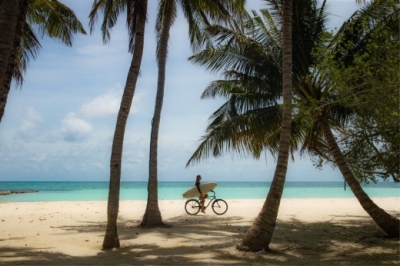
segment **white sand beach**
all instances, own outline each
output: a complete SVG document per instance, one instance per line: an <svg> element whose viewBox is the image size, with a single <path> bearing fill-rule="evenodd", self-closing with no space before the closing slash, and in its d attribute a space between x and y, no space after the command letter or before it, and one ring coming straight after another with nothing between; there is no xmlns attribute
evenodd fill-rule
<svg viewBox="0 0 400 266"><path fill-rule="evenodd" d="M106 251L101 250L106 221L106 202L37 202L33 203L11 202L0 202L0 265L201 265L355 265L399 265L400 251L400 243L398 239L387 239L355 199L282 199L277 225L271 245L272 252L248 253L240 252L235 249L245 231L249 228L262 206L264 200L228 200L229 208L228 212L221 216L215 215L209 207L204 215L189 216L184 209L185 200L160 201L160 208L164 222L170 224L171 228L158 228L146 229L138 227L145 209L145 201L124 201L120 202L119 223L119 234L122 248ZM400 198L375 198L374 202L393 215L400 218Z"/></svg>

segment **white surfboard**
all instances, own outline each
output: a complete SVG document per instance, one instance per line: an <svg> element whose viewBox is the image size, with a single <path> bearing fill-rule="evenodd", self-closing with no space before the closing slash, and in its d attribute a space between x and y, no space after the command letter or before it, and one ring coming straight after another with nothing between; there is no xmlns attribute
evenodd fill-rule
<svg viewBox="0 0 400 266"><path fill-rule="evenodd" d="M214 189L217 185L217 183L213 182L207 182L209 183L204 183L200 184L200 190L201 190L203 194L205 194ZM185 198L189 198L201 196L196 186L193 186L193 187L182 194L183 197Z"/></svg>

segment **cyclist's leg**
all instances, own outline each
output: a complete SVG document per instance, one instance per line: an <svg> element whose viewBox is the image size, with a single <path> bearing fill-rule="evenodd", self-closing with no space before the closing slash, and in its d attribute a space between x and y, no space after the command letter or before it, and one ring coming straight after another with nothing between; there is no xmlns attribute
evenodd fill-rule
<svg viewBox="0 0 400 266"><path fill-rule="evenodd" d="M201 194L199 198L200 200L201 208L201 212L205 213L205 199Z"/></svg>

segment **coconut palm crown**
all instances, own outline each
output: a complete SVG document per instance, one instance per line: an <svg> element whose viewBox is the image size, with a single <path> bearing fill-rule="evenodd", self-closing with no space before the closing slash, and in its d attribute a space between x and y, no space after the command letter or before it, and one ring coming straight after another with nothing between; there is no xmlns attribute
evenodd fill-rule
<svg viewBox="0 0 400 266"><path fill-rule="evenodd" d="M279 134L281 114L282 73L281 10L279 5L273 5L276 1L270 1L270 9L260 10L261 17L253 10L254 18L245 25L233 29L215 25L208 28L208 32L216 40L216 44L191 57L190 61L204 66L211 71L216 71L224 70L225 79L212 82L202 94L202 98L220 96L228 98L227 102L222 106L211 116L209 125L199 147L190 159L188 165L199 161L211 155L218 156L229 150L245 154L249 153L257 159L265 149L275 155L279 146ZM318 96L320 92L311 85L310 77L317 60L312 54L316 42L320 40L325 30L324 26L326 21L325 2L318 8L317 1L300 1L293 5L293 84L296 91L295 99L296 103L307 98L309 93ZM299 148L300 140L304 140L308 133L304 128L305 123L312 127L311 122L303 119L298 119L294 116L292 133L291 148L292 153ZM317 138L308 138L309 147L316 146L324 147L322 140Z"/></svg>

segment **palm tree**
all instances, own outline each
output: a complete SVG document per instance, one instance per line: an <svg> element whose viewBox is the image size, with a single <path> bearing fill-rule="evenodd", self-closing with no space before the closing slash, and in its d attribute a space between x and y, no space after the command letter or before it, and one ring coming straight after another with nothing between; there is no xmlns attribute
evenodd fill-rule
<svg viewBox="0 0 400 266"><path fill-rule="evenodd" d="M120 244L117 229L117 222L119 207L120 186L123 143L127 119L130 111L140 70L144 46L144 38L148 4L147 0L128 0L124 1L112 0L95 0L90 15L90 25L92 30L97 19L97 15L100 10L104 12L104 17L102 25L103 41L105 42L109 41L110 37L109 31L116 23L119 13L126 10L127 14L127 19L128 33L130 38L129 47L129 51L133 53L132 59L118 114L112 147L110 163L110 178L107 211L107 222L106 231L102 247L105 249L119 248Z"/></svg>
<svg viewBox="0 0 400 266"><path fill-rule="evenodd" d="M263 249L268 250L274 231L278 214L281 199L284 187L287 169L289 153L292 118L292 92L293 88L292 65L292 0L283 0L283 21L282 44L283 42L282 57L283 97L282 118L280 134L280 141L277 164L268 195L259 214L256 219L243 237L241 244L236 247L240 250L259 251Z"/></svg>
<svg viewBox="0 0 400 266"><path fill-rule="evenodd" d="M246 153L250 152L253 157L259 158L265 148L273 155L278 153L280 137L280 126L282 118L281 98L282 92L282 40L281 31L282 19L281 4L275 5L275 1L271 1L271 12L267 9L261 10L262 18L253 10L254 19L242 27L232 29L216 25L209 27L208 31L217 42L214 46L210 46L189 59L193 62L204 66L209 70L213 72L224 70L225 80L213 81L203 94L202 98L221 96L230 99L210 117L210 123L199 147L189 160L187 166L210 156L211 151L213 156L221 156L224 150L232 150L239 153ZM301 85L301 75L310 71L309 65L315 65L315 59L312 55L313 46L321 37L326 18L325 1L318 9L316 1L305 0L296 2L294 6L293 33L294 38L293 71L295 88ZM304 139L305 132L300 130L309 122L295 118L292 123L291 151L298 149L298 143Z"/></svg>
<svg viewBox="0 0 400 266"><path fill-rule="evenodd" d="M190 58L197 63L206 65L212 71L228 69L224 74L228 80L213 82L204 93L203 97L219 95L230 96L229 101L214 113L203 142L190 159L188 163L194 162L209 155L210 150L214 156L219 156L224 149L230 149L240 152L249 152L255 157L259 157L265 145L274 153L278 153L278 160L272 184L269 193L261 211L237 248L241 250L258 251L263 249L267 250L273 234L285 180L289 151L295 149L297 141L293 141L300 138L298 125L294 125L292 140L290 138L292 123L291 105L292 91L292 71L291 67L292 55L291 43L292 33L290 24L292 11L291 3L285 3L284 12L286 16L284 22L285 45L281 44L282 37L279 25L274 24L272 18L276 19L279 24L282 19L282 3L271 1L270 5L276 8L275 12L262 11L270 23L256 28L244 28L242 32L216 26L208 29L220 43ZM296 1L293 8L295 15L292 21L297 22L306 12L315 11L309 1ZM309 23L308 28L297 24L292 36L307 35L314 38L310 26L319 26L321 18L317 17ZM309 60L303 57L303 53L294 55L293 59L296 63L300 60ZM283 106L278 106L283 86L285 90ZM293 71L296 78L301 67L295 63ZM254 24L260 24L260 18L254 18ZM304 43L294 42L301 47ZM282 53L286 56L282 60ZM281 50L282 45L286 51ZM299 9L303 6L308 8ZM308 46L302 49L307 50Z"/></svg>
<svg viewBox="0 0 400 266"><path fill-rule="evenodd" d="M198 1L188 0L160 0L158 10L156 26L157 38L157 53L158 73L157 90L154 113L152 121L150 144L149 173L147 206L140 226L145 226L164 225L158 205L158 187L157 164L158 137L164 93L166 64L168 51L169 33L172 26L177 15L177 5L180 4L184 15L188 21L189 27L189 33L191 45L194 50L198 49L207 42L207 36L204 32L204 28L212 22L217 22L228 21L233 16L241 16L245 13L244 6L245 0L219 0L215 1L207 0Z"/></svg>
<svg viewBox="0 0 400 266"><path fill-rule="evenodd" d="M4 112L7 100L9 89L9 83L10 85L13 71L12 64L16 61L17 55L17 51L19 47L23 33L23 29L25 24L25 18L28 8L29 0L23 0L19 1L0 1L0 32L2 33L0 39L0 122L1 122Z"/></svg>
<svg viewBox="0 0 400 266"><path fill-rule="evenodd" d="M279 12L261 10L266 19L267 25L257 16L254 23L259 23L257 30L240 33L215 27L213 32L218 40L230 40L230 45L221 46L216 49L209 49L192 57L193 62L206 65L211 70L228 69L225 74L232 80L215 82L211 85L203 96L229 96L229 101L215 113L201 144L188 163L195 162L208 155L211 150L215 156L220 155L223 148L239 151L248 149L256 158L264 148L276 153L277 131L276 129L280 118L280 109L273 105L276 97L276 87L280 86L271 73L279 73L279 59L276 50L280 44L276 39L278 29L270 18ZM292 151L297 148L297 143L301 140L301 152L307 151L314 155L325 156L330 153L362 206L382 229L389 235L398 237L399 221L374 204L365 193L346 165L330 132L344 127L354 111L347 106L340 104L334 84L320 69L312 52L316 45L324 40L325 4L318 10L315 3L308 5L297 1L294 5L293 34L294 41L293 68L295 103L299 107L296 111L292 125ZM361 50L363 42L368 44L368 34L359 31L358 39L365 39L354 46ZM359 15L376 20L376 14L369 15L368 10ZM343 35L351 39L354 44L354 35ZM307 5L312 12L305 13ZM369 8L379 8L379 4L372 6ZM363 21L362 25L374 25ZM337 54L344 54L339 48ZM388 12L394 16L397 12ZM348 55L352 55L354 51L350 51ZM396 26L396 20L391 22Z"/></svg>
<svg viewBox="0 0 400 266"><path fill-rule="evenodd" d="M0 104L0 122L3 117L8 95L11 85L12 78L16 81L17 85L22 85L23 81L23 74L26 70L30 58L36 58L37 54L41 47L40 43L33 27L36 26L37 30L42 36L46 35L52 38L60 39L63 44L68 46L72 46L73 34L79 33L86 34L85 30L72 10L59 1L43 0L31 0L27 1L20 1L13 7L17 8L19 3L19 14L14 18L18 18L17 26L14 31L16 35L14 39L10 57L4 77L0 79L1 88L0 93L1 97ZM12 1L4 1L3 5L7 6ZM8 12L4 9L5 14L12 14ZM1 32L8 32L6 30ZM4 36L8 36L6 33Z"/></svg>

